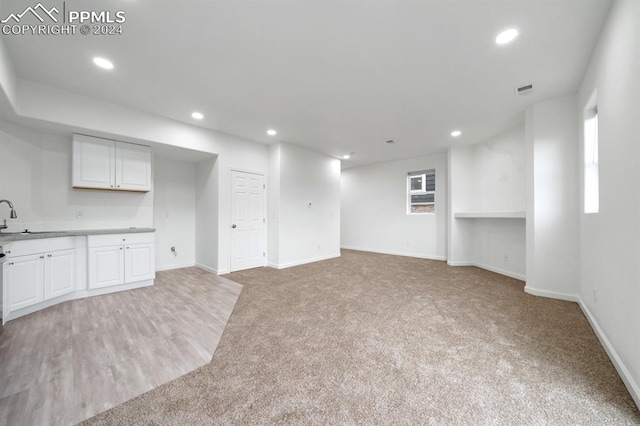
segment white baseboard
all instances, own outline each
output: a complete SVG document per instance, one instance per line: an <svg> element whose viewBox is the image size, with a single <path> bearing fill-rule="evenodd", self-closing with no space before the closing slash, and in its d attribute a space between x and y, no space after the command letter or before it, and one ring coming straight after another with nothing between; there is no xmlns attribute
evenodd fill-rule
<svg viewBox="0 0 640 426"><path fill-rule="evenodd" d="M447 264L450 266L475 266L472 262L460 261L449 261L448 259Z"/></svg>
<svg viewBox="0 0 640 426"><path fill-rule="evenodd" d="M578 302L578 296L576 295L569 294L544 290L536 289L526 285L524 289L525 292L536 296L544 297L561 300L574 302Z"/></svg>
<svg viewBox="0 0 640 426"><path fill-rule="evenodd" d="M581 298L577 296L577 302L590 324L595 333L605 350L632 397L637 407L640 408L640 385L636 383L629 371L624 364L594 317L588 308L583 302Z"/></svg>
<svg viewBox="0 0 640 426"><path fill-rule="evenodd" d="M320 261L327 260L340 257L342 255L339 253L331 254L314 258L305 259L297 261L280 264L269 263L268 266L277 269L283 269L295 266L299 266L305 264L312 263Z"/></svg>
<svg viewBox="0 0 640 426"><path fill-rule="evenodd" d="M472 266L487 270L498 274L506 276L523 281L526 281L526 277L524 275L486 265L473 262L459 261L447 261L448 266Z"/></svg>
<svg viewBox="0 0 640 426"><path fill-rule="evenodd" d="M446 257L420 254L407 252L402 252L382 250L372 249L360 247L342 246L341 249L359 251L369 252L383 254L393 255L407 257L426 259L431 260L446 261L447 259Z"/></svg>
<svg viewBox="0 0 640 426"><path fill-rule="evenodd" d="M223 275L231 272L227 269L220 269L220 270L204 265L197 263L194 266L205 271L213 273L217 275Z"/></svg>
<svg viewBox="0 0 640 426"><path fill-rule="evenodd" d="M483 269L499 274L523 281L526 281L526 277L524 275L505 270L477 263L473 265L475 266L482 269Z"/></svg>
<svg viewBox="0 0 640 426"><path fill-rule="evenodd" d="M193 261L192 263L164 266L157 268L156 267L156 271L164 271L178 269L190 267L194 267L195 263Z"/></svg>

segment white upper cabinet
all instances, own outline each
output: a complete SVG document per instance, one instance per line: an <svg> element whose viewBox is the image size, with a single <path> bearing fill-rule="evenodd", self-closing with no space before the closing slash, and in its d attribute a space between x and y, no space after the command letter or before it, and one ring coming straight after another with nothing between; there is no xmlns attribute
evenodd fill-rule
<svg viewBox="0 0 640 426"><path fill-rule="evenodd" d="M73 164L72 179L74 188L85 188L115 190L136 191L147 192L151 190L151 151L149 147L82 135L73 135Z"/></svg>
<svg viewBox="0 0 640 426"><path fill-rule="evenodd" d="M115 189L115 141L82 135L73 135L73 187L80 188L88 188L111 189Z"/></svg>
<svg viewBox="0 0 640 426"><path fill-rule="evenodd" d="M151 157L150 148L146 146L117 142L115 143L115 166L116 188L121 190L148 191L151 189Z"/></svg>

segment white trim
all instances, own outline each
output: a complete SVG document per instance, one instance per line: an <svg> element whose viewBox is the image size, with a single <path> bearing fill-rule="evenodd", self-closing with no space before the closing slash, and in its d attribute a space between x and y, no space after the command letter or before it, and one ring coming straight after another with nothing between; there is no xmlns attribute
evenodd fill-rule
<svg viewBox="0 0 640 426"><path fill-rule="evenodd" d="M266 187L268 180L266 172L253 171L236 167L228 167L229 191L229 229L230 228L234 219L232 216L232 207L233 187L232 176L234 171L237 172L261 176L263 180L263 241L264 263L258 267L263 267L267 265L268 251L269 244L268 237L268 224L267 220L268 212L268 193ZM226 274L231 272L232 256L232 250L233 244L232 233L230 230L229 235L228 259L229 268L214 272L218 275Z"/></svg>
<svg viewBox="0 0 640 426"><path fill-rule="evenodd" d="M393 255L407 257L426 259L431 260L445 261L448 259L443 256L436 256L420 254L412 253L391 251L372 249L358 247L344 246L340 249L359 251L369 252L383 254Z"/></svg>
<svg viewBox="0 0 640 426"><path fill-rule="evenodd" d="M279 264L269 263L269 267L277 269L283 269L295 266L326 260L337 258L342 255L339 253L336 253L328 255L307 259L302 260L283 264Z"/></svg>
<svg viewBox="0 0 640 426"><path fill-rule="evenodd" d="M570 294L562 293L552 291L536 289L528 285L526 285L524 289L525 292L533 295L543 297L574 302L578 302L578 296Z"/></svg>
<svg viewBox="0 0 640 426"><path fill-rule="evenodd" d="M489 266L477 263L473 263L475 264L473 266L493 272L499 274L506 276L523 281L527 281L525 275L520 274L508 271L502 269Z"/></svg>
<svg viewBox="0 0 640 426"><path fill-rule="evenodd" d="M165 266L156 269L157 272L184 268L193 267L195 266L195 262L190 263Z"/></svg>
<svg viewBox="0 0 640 426"><path fill-rule="evenodd" d="M472 266L489 271L495 273L506 276L523 281L527 281L525 275L520 274L512 272L482 264L473 262L457 261L458 262L447 261L447 265L455 267L464 266Z"/></svg>
<svg viewBox="0 0 640 426"><path fill-rule="evenodd" d="M632 376L626 367L594 317L588 308L583 302L581 298L577 296L577 302L586 317L599 340L609 357L630 394L635 402L636 406L640 408L640 385L634 381Z"/></svg>
<svg viewBox="0 0 640 426"><path fill-rule="evenodd" d="M459 266L475 266L472 262L462 261L449 261L448 259L447 264L450 266L458 267Z"/></svg>
<svg viewBox="0 0 640 426"><path fill-rule="evenodd" d="M220 269L220 270L207 266L197 263L194 266L198 268L217 275L222 275L226 274L230 272L230 270L226 269Z"/></svg>

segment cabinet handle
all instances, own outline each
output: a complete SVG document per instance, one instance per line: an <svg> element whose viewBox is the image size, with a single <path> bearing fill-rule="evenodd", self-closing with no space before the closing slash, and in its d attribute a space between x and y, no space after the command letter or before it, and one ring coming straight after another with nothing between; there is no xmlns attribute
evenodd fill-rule
<svg viewBox="0 0 640 426"><path fill-rule="evenodd" d="M120 185L117 185L117 188L120 188Z"/></svg>
<svg viewBox="0 0 640 426"><path fill-rule="evenodd" d="M128 247L127 245L126 249L130 249L129 245Z"/></svg>
<svg viewBox="0 0 640 426"><path fill-rule="evenodd" d="M44 258L44 255L42 255L40 256L38 257L42 259Z"/></svg>
<svg viewBox="0 0 640 426"><path fill-rule="evenodd" d="M48 254L47 257L52 257L52 254Z"/></svg>
<svg viewBox="0 0 640 426"><path fill-rule="evenodd" d="M14 265L14 263L12 262L10 262L9 265Z"/></svg>
<svg viewBox="0 0 640 426"><path fill-rule="evenodd" d="M8 250L4 253L6 254L10 254L11 252L11 250Z"/></svg>
<svg viewBox="0 0 640 426"><path fill-rule="evenodd" d="M112 188L115 186L111 185L109 186Z"/></svg>
<svg viewBox="0 0 640 426"><path fill-rule="evenodd" d="M123 250L123 247L120 247L120 250Z"/></svg>

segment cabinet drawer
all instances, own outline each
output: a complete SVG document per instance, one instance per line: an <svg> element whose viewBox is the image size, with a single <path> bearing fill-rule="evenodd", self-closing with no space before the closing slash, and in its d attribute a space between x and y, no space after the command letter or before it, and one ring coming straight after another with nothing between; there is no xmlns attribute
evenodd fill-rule
<svg viewBox="0 0 640 426"><path fill-rule="evenodd" d="M124 238L123 234L108 234L104 235L89 235L87 238L88 248L99 247L112 246L119 245L123 245L125 241L122 239Z"/></svg>
<svg viewBox="0 0 640 426"><path fill-rule="evenodd" d="M154 233L150 233L133 233L123 234L121 238L125 240L124 242L128 244L150 243L154 243Z"/></svg>
<svg viewBox="0 0 640 426"><path fill-rule="evenodd" d="M54 251L66 250L75 248L75 237L59 237L57 238L47 238L30 240L18 241L11 243L10 249L10 257L28 255L38 253L44 253Z"/></svg>
<svg viewBox="0 0 640 426"><path fill-rule="evenodd" d="M88 248L99 247L103 247L127 244L148 243L154 243L154 233L134 233L118 234L96 235L88 235Z"/></svg>

